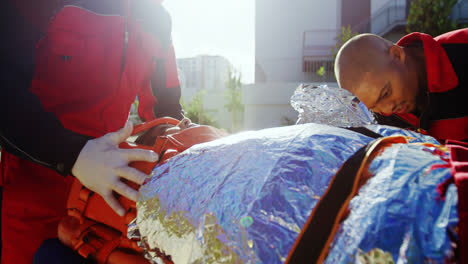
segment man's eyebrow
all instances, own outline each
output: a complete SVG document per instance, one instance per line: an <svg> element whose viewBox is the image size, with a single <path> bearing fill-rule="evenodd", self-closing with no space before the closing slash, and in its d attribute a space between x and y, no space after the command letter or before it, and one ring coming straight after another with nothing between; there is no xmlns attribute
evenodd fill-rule
<svg viewBox="0 0 468 264"><path fill-rule="evenodd" d="M372 108L376 107L376 106L382 99L384 92L389 85L389 82L387 82L384 86L380 91L380 92L379 96L377 100L372 107L369 107L370 110L372 110Z"/></svg>

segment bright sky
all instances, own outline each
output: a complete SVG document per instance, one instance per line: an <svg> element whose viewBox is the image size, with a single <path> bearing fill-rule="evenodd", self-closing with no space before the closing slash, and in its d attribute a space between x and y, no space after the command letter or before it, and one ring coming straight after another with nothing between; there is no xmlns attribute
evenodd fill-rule
<svg viewBox="0 0 468 264"><path fill-rule="evenodd" d="M231 63L236 70L242 72L242 78L244 83L252 83L254 79L254 65L255 61L254 48L254 12L255 0L165 0L163 3L171 15L173 23L173 29L172 34L177 58L193 57L197 55L220 55L226 57Z"/></svg>

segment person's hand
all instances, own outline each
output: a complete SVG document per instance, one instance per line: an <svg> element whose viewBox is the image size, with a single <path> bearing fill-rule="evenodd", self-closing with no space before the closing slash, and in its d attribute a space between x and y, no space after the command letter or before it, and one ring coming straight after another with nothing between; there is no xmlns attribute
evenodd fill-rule
<svg viewBox="0 0 468 264"><path fill-rule="evenodd" d="M124 209L113 194L114 191L131 200L136 201L138 192L121 181L120 177L141 185L148 176L137 169L128 166L131 161L139 161L154 162L158 160L158 155L152 151L140 149L121 149L117 146L129 137L133 131L133 126L131 122L127 122L124 128L118 131L107 134L99 138L89 140L81 151L72 169L72 173L86 187L102 196L109 206L118 214L123 216L125 212Z"/></svg>
<svg viewBox="0 0 468 264"><path fill-rule="evenodd" d="M196 126L196 124L192 123L190 119L184 117L177 125L167 124L161 124L154 127L149 130L145 133L139 136L135 141L136 144L144 145L149 146L153 146L158 136L166 136L172 134L177 133L186 129L190 127Z"/></svg>
<svg viewBox="0 0 468 264"><path fill-rule="evenodd" d="M160 124L150 129L136 138L135 143L139 145L152 146L154 145L157 138L157 137L165 135L165 131L170 128L175 127L174 125L170 124Z"/></svg>
<svg viewBox="0 0 468 264"><path fill-rule="evenodd" d="M191 127L196 126L196 124L192 123L190 119L186 118L183 118L176 126L170 127L165 130L164 135L168 135L177 133Z"/></svg>

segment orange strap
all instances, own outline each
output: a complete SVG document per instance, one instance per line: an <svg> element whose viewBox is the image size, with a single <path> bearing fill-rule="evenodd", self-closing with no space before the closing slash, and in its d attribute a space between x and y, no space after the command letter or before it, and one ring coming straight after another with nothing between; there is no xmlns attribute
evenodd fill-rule
<svg viewBox="0 0 468 264"><path fill-rule="evenodd" d="M122 240L122 237L120 237L116 239L108 242L100 248L96 257L98 263L107 263L107 260L109 256L120 244Z"/></svg>
<svg viewBox="0 0 468 264"><path fill-rule="evenodd" d="M154 127L158 125L165 124L177 125L180 121L176 119L169 117L165 117L161 118L158 118L151 121L135 125L133 130L132 135L134 135Z"/></svg>
<svg viewBox="0 0 468 264"><path fill-rule="evenodd" d="M76 217L82 222L84 213L88 204L89 198L95 193L86 188L87 187L82 186L79 193L79 197L74 205L75 207L70 209L69 211L69 215Z"/></svg>
<svg viewBox="0 0 468 264"><path fill-rule="evenodd" d="M82 256L86 258L91 254L95 253L100 246L101 245L94 245L96 244L94 243L99 241L94 239L89 239L88 236L90 233L92 226L97 225L97 223L91 221L87 221L89 222L82 224L75 234L77 234L77 236L73 238L75 239L75 244L73 249L79 253Z"/></svg>

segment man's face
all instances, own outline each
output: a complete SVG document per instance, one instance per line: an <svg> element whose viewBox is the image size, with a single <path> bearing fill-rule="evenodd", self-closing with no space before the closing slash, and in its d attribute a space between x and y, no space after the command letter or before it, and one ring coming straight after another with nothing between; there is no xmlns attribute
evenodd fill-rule
<svg viewBox="0 0 468 264"><path fill-rule="evenodd" d="M417 75L413 72L409 72L404 64L398 61L392 61L380 69L373 72L365 73L361 81L354 91L354 93L371 111L385 115L390 115L396 113L408 113L412 111L416 108L416 102L418 94L418 82Z"/></svg>

